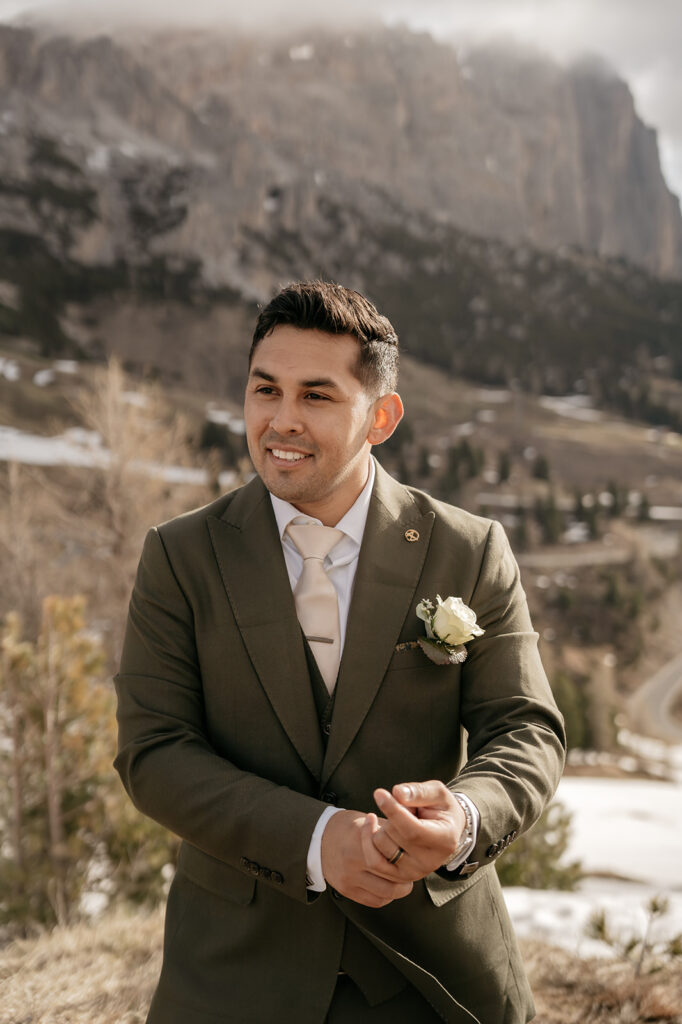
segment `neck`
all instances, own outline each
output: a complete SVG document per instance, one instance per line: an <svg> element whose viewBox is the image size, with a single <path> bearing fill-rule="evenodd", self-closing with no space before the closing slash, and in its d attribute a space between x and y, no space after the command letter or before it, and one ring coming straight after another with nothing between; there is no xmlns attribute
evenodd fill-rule
<svg viewBox="0 0 682 1024"><path fill-rule="evenodd" d="M364 475L360 478L362 482L346 491L344 487L338 489L327 498L322 500L318 503L292 503L295 508L303 514L319 519L322 524L326 526L335 527L355 503L362 492L369 478L370 466L368 454Z"/></svg>

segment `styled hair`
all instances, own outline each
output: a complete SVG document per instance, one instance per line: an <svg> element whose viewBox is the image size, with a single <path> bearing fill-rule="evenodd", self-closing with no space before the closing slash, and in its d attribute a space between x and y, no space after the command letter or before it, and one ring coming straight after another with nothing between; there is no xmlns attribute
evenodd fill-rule
<svg viewBox="0 0 682 1024"><path fill-rule="evenodd" d="M259 342L279 325L288 325L303 330L315 330L331 335L350 335L358 341L360 347L354 373L367 392L374 398L394 391L397 385L399 356L397 335L389 320L378 312L375 306L362 294L332 282L315 280L294 283L281 290L261 311L257 320L249 356L249 367Z"/></svg>

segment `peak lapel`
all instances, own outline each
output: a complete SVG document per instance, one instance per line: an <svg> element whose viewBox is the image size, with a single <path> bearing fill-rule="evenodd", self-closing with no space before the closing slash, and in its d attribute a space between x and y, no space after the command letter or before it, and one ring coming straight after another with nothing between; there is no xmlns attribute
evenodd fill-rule
<svg viewBox="0 0 682 1024"><path fill-rule="evenodd" d="M230 604L250 658L275 712L294 747L314 777L319 778L323 748L301 634L280 541L268 492L257 477L236 495L221 518L211 517L208 522L213 547Z"/></svg>
<svg viewBox="0 0 682 1024"><path fill-rule="evenodd" d="M434 518L433 512L422 513L407 490L397 483L377 464L377 474L358 564L343 653L336 687L333 723L322 771L321 784L325 784L347 751L369 710L383 679L406 617L409 613L425 559ZM408 530L416 530L420 539L408 543L405 535Z"/></svg>

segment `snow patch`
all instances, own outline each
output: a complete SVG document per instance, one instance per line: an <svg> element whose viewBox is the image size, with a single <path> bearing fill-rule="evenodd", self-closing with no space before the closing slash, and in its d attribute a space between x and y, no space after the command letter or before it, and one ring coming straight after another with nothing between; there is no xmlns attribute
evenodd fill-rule
<svg viewBox="0 0 682 1024"><path fill-rule="evenodd" d="M243 418L235 414L228 410L219 408L212 406L208 406L205 413L207 421L226 426L233 434L245 435L245 424Z"/></svg>
<svg viewBox="0 0 682 1024"><path fill-rule="evenodd" d="M54 382L56 378L54 370L47 368L38 371L34 374L33 379L34 386L35 385L42 388L48 386Z"/></svg>
<svg viewBox="0 0 682 1024"><path fill-rule="evenodd" d="M587 937L585 933L590 917L597 911L605 911L611 933L625 937L643 936L646 926L646 904L654 897L663 895L659 887L604 879L586 879L575 892L562 892L547 890L533 890L521 887L507 887L503 889L504 897L517 934L563 948L580 957L610 957L615 955L613 949L604 943ZM682 931L682 894L664 894L669 902L669 912L654 923L650 937L655 942L671 939Z"/></svg>
<svg viewBox="0 0 682 1024"><path fill-rule="evenodd" d="M587 422L594 422L601 421L603 417L601 412L593 408L591 400L588 395L574 394L559 397L549 396L541 396L539 400L540 406L558 415Z"/></svg>
<svg viewBox="0 0 682 1024"><path fill-rule="evenodd" d="M303 44L291 47L289 50L289 56L292 61L309 61L313 59L315 54L315 50L313 44Z"/></svg>
<svg viewBox="0 0 682 1024"><path fill-rule="evenodd" d="M72 375L78 373L79 365L76 360L70 360L63 359L53 361L53 369L58 372Z"/></svg>
<svg viewBox="0 0 682 1024"><path fill-rule="evenodd" d="M11 382L15 382L19 380L21 376L21 370L18 363L14 360L9 358L0 356L0 376Z"/></svg>

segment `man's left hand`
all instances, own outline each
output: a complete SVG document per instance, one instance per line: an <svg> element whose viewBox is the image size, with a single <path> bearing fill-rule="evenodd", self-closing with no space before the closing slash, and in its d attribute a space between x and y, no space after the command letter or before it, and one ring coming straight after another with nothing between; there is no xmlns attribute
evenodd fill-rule
<svg viewBox="0 0 682 1024"><path fill-rule="evenodd" d="M364 831L363 842L368 867L385 876L387 866L391 876L413 881L423 877L447 863L453 856L466 825L464 811L449 789L439 780L431 780L426 782L401 784L393 787L392 794L382 788L374 791L374 799L385 817L384 822L372 816ZM389 864L400 848L404 851L394 865Z"/></svg>

